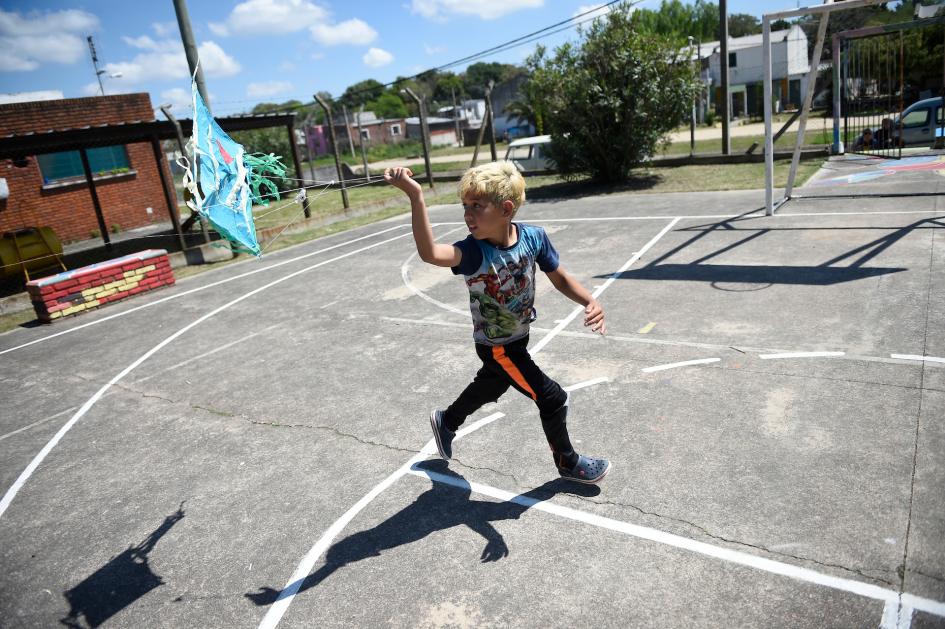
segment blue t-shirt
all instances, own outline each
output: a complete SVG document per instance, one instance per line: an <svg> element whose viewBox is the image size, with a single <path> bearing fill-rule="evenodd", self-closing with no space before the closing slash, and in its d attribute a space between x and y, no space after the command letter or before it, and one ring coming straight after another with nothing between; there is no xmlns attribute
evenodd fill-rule
<svg viewBox="0 0 945 629"><path fill-rule="evenodd" d="M488 345L503 345L522 338L528 334L530 323L538 317L534 307L536 263L543 272L553 272L559 265L558 255L543 228L526 224L513 223L518 233L517 242L508 248L497 247L484 240L477 240L471 235L453 245L462 251L462 263L452 268L453 274L464 274L470 297L470 306L474 327L474 338L477 343Z"/></svg>

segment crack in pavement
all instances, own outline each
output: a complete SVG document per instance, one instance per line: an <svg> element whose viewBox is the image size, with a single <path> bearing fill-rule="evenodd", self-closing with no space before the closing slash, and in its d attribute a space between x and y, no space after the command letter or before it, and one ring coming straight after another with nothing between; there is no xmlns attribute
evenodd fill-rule
<svg viewBox="0 0 945 629"><path fill-rule="evenodd" d="M521 487L522 485L515 476L510 473L501 471L488 467L480 467L469 464L455 457L450 460L466 468L481 471L489 471L502 476L512 479L516 486Z"/></svg>

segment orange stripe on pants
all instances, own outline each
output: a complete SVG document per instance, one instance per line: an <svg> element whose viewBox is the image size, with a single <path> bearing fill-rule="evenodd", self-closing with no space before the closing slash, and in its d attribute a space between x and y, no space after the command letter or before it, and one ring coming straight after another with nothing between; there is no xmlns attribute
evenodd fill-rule
<svg viewBox="0 0 945 629"><path fill-rule="evenodd" d="M533 401L537 401L537 395L529 385L518 368L514 364L507 355L502 346L492 346L493 357L496 361L512 379L518 385L529 394Z"/></svg>

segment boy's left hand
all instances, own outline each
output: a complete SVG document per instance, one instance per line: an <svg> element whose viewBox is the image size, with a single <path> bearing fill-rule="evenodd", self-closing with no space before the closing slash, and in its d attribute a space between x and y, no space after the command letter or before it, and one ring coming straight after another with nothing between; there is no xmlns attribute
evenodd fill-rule
<svg viewBox="0 0 945 629"><path fill-rule="evenodd" d="M606 332L603 309L595 298L585 307L585 318L584 323L585 327L591 327L593 332L598 332L603 336Z"/></svg>

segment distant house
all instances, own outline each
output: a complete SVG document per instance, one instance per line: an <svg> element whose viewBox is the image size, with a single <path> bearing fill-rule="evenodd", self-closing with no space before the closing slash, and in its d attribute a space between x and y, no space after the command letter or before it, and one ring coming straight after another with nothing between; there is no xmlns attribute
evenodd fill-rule
<svg viewBox="0 0 945 629"><path fill-rule="evenodd" d="M30 227L50 226L63 241L87 239L100 228L88 189L79 150L25 156L15 160L0 160L0 177L6 180L10 198L0 200L0 233ZM89 163L104 212L106 225L112 230L126 230L166 218L166 203L162 184L152 148L146 141L132 144L87 149ZM154 120L153 108L148 93L137 93L96 97L17 102L0 105L0 137L29 135L87 127L102 127Z"/></svg>
<svg viewBox="0 0 945 629"><path fill-rule="evenodd" d="M336 116L333 125L339 147L345 148L349 147L349 138L353 146L360 147L362 140L366 145L389 144L395 144L404 140L406 136L406 121L402 118L395 118L387 119L377 118L373 111L351 112L347 121L343 116ZM358 126L360 120L360 133Z"/></svg>
<svg viewBox="0 0 945 629"><path fill-rule="evenodd" d="M429 116L427 119L430 135L430 142L431 146L459 146L459 139L456 132L456 121L450 118ZM420 121L419 117L410 117L405 119L407 138L411 139L420 140L422 136Z"/></svg>
<svg viewBox="0 0 945 629"><path fill-rule="evenodd" d="M498 139L506 135L509 139L534 135L536 131L527 121L519 120L518 116L509 113L505 110L510 103L521 98L521 88L527 76L522 74L502 83L495 85L491 97L493 107L495 114L495 133Z"/></svg>
<svg viewBox="0 0 945 629"><path fill-rule="evenodd" d="M800 26L794 25L789 29L771 32L771 48L773 91L773 101L778 111L799 108L806 93L806 77L809 70L809 44L808 37ZM747 115L758 116L763 115L763 57L762 34L729 39L728 54L731 111L733 118ZM721 64L720 41L701 43L702 64L704 68L703 79L712 94L712 102L718 107L721 100Z"/></svg>

